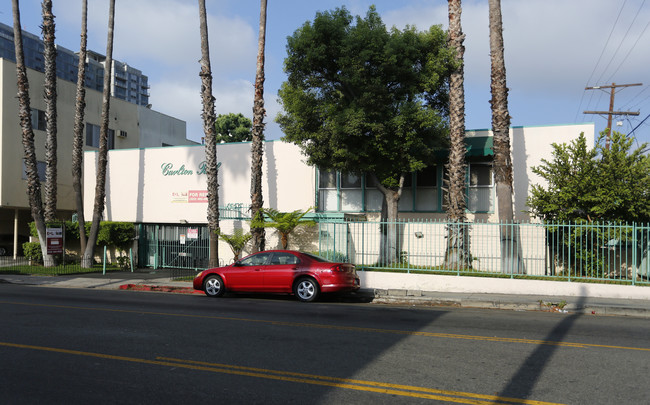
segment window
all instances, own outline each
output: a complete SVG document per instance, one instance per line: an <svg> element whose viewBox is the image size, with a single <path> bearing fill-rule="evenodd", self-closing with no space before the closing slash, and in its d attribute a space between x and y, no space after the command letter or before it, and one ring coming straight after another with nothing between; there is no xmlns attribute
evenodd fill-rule
<svg viewBox="0 0 650 405"><path fill-rule="evenodd" d="M382 206L383 200L383 195L377 187L376 183L371 176L365 176L365 182L366 188L365 193L366 211L380 211Z"/></svg>
<svg viewBox="0 0 650 405"><path fill-rule="evenodd" d="M319 176L319 189L318 194L319 206L319 210L324 211L338 211L338 201L337 178L337 171L320 171Z"/></svg>
<svg viewBox="0 0 650 405"><path fill-rule="evenodd" d="M321 170L318 176L318 211L365 212L376 212L381 210L384 197L371 176ZM437 211L440 205L438 201L438 167L434 165L419 173L406 175L398 210L403 212L424 211Z"/></svg>
<svg viewBox="0 0 650 405"><path fill-rule="evenodd" d="M38 109L32 108L31 111L31 121L33 129L38 130L45 131L46 129L46 115L44 111Z"/></svg>
<svg viewBox="0 0 650 405"><path fill-rule="evenodd" d="M362 198L363 192L361 186L361 176L353 174L349 174L341 173L340 177L341 181L340 193L341 199L341 211L351 211L356 212L363 211L363 202Z"/></svg>
<svg viewBox="0 0 650 405"><path fill-rule="evenodd" d="M270 264L275 265L298 264L299 260L296 256L289 253L274 253Z"/></svg>
<svg viewBox="0 0 650 405"><path fill-rule="evenodd" d="M493 173L491 164L479 164L475 163L469 165L469 172L468 205L468 209L473 212L491 212L494 208L493 185Z"/></svg>
<svg viewBox="0 0 650 405"><path fill-rule="evenodd" d="M430 166L416 174L416 190L417 192L415 200L415 211L437 211L439 206L438 201L438 175L437 166Z"/></svg>
<svg viewBox="0 0 650 405"><path fill-rule="evenodd" d="M270 257L271 253L260 253L248 257L238 262L240 266L255 266L266 265L267 262L269 257Z"/></svg>
<svg viewBox="0 0 650 405"><path fill-rule="evenodd" d="M88 123L86 125L86 145L89 146L99 148L100 130L100 126ZM108 149L114 149L114 145L115 131L109 128L108 133Z"/></svg>
<svg viewBox="0 0 650 405"><path fill-rule="evenodd" d="M42 182L46 182L46 162L41 161L37 161L37 168L39 180ZM22 179L27 181L26 165L24 160L23 161Z"/></svg>

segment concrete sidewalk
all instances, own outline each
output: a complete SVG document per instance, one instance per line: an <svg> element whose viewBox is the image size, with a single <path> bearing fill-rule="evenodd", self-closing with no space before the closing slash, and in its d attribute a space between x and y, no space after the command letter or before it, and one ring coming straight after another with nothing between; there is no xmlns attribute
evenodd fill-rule
<svg viewBox="0 0 650 405"><path fill-rule="evenodd" d="M480 308L525 311L542 311L564 313L577 313L593 315L612 315L650 318L650 300L609 297L596 297L520 294L508 294L440 291L423 291L419 290L374 288L367 286L354 295L359 299L352 301L392 305L470 308ZM105 275L97 273L53 277L9 274L0 274L0 283L5 283L62 288L121 289L192 294L202 292L192 290L192 281L171 281L169 270L142 270L134 272L110 272ZM649 287L636 287L644 289Z"/></svg>

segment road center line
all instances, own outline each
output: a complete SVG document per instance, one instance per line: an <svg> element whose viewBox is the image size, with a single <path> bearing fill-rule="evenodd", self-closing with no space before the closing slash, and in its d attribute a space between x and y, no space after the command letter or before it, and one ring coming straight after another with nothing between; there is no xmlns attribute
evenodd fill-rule
<svg viewBox="0 0 650 405"><path fill-rule="evenodd" d="M325 386L391 395L427 399L473 405L504 404L548 405L558 405L555 403L545 402L453 391L449 391L369 381L357 380L307 374L221 364L194 361L162 357L157 357L156 360L89 352L68 349L4 342L0 342L0 346L20 349L33 350L118 361L160 366L181 368L199 371L204 371L283 381Z"/></svg>
<svg viewBox="0 0 650 405"><path fill-rule="evenodd" d="M122 313L141 314L148 315L205 319L258 323L283 326L339 330L359 332L392 334L440 338L472 340L480 341L514 343L579 348L593 348L627 350L650 352L650 348L645 348L570 342L517 338L481 336L429 332L371 328L293 322L217 316L209 315L180 314L161 312L128 310L105 308L98 308L74 306L41 304L6 301L0 301L0 304L4 304L82 310Z"/></svg>

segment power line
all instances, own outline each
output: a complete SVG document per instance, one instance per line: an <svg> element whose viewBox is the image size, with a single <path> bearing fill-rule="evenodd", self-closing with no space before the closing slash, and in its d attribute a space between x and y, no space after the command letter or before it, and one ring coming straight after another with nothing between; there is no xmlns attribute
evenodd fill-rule
<svg viewBox="0 0 650 405"><path fill-rule="evenodd" d="M650 116L650 114L644 118L641 122L628 133L628 137L633 134L635 130L641 126Z"/></svg>
<svg viewBox="0 0 650 405"><path fill-rule="evenodd" d="M645 33L646 29L650 26L650 21L649 21L644 28L632 47L630 49L626 55L621 61L621 62L614 72L612 74L606 81L610 81L622 66L636 46Z"/></svg>
<svg viewBox="0 0 650 405"><path fill-rule="evenodd" d="M640 7L629 26L625 34L621 40L616 50L605 68L599 77L596 81L596 82L600 82L602 77L608 69L610 65L614 60L623 43L624 43L641 10L646 0L644 0Z"/></svg>
<svg viewBox="0 0 650 405"><path fill-rule="evenodd" d="M606 50L615 28L627 1L625 0L619 11L619 12L610 32L606 42L596 63L593 70L586 83L584 87L588 86L595 73L598 66ZM586 91L583 92L579 105L578 110L576 113L575 121L577 121L577 118L582 105L583 99Z"/></svg>

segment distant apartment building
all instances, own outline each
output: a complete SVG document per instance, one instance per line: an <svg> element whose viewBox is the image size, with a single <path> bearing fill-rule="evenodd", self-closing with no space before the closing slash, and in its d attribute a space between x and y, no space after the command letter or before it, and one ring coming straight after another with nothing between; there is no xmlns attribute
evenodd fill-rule
<svg viewBox="0 0 650 405"><path fill-rule="evenodd" d="M135 104L145 106L149 105L149 92L148 77L143 75L141 71L119 61L113 60L112 65L111 96ZM23 31L23 43L26 67L44 73L44 45L42 40L36 35ZM87 53L85 83L87 88L103 92L104 65L106 60L105 56L89 50ZM56 61L58 78L76 83L78 72L78 55L74 52L56 44L57 56ZM0 23L0 57L11 61L16 62L13 31L13 27Z"/></svg>
<svg viewBox="0 0 650 405"><path fill-rule="evenodd" d="M10 254L29 234L28 223L32 221L28 201L23 159L22 133L18 113L17 84L13 28L0 22L0 254L4 250ZM119 61L113 61L112 96L109 120L109 149L136 149L140 148L198 144L186 138L186 122L152 110L149 100L148 78L140 71ZM70 219L75 208L71 169L71 157L75 108L78 54L57 45L57 77L58 208L59 218ZM33 126L39 171L45 167L45 134L44 69L43 42L38 36L23 31L23 41L29 84ZM89 50L86 69L85 151L98 150L101 118L103 81L105 57ZM129 194L122 197L128 200Z"/></svg>

